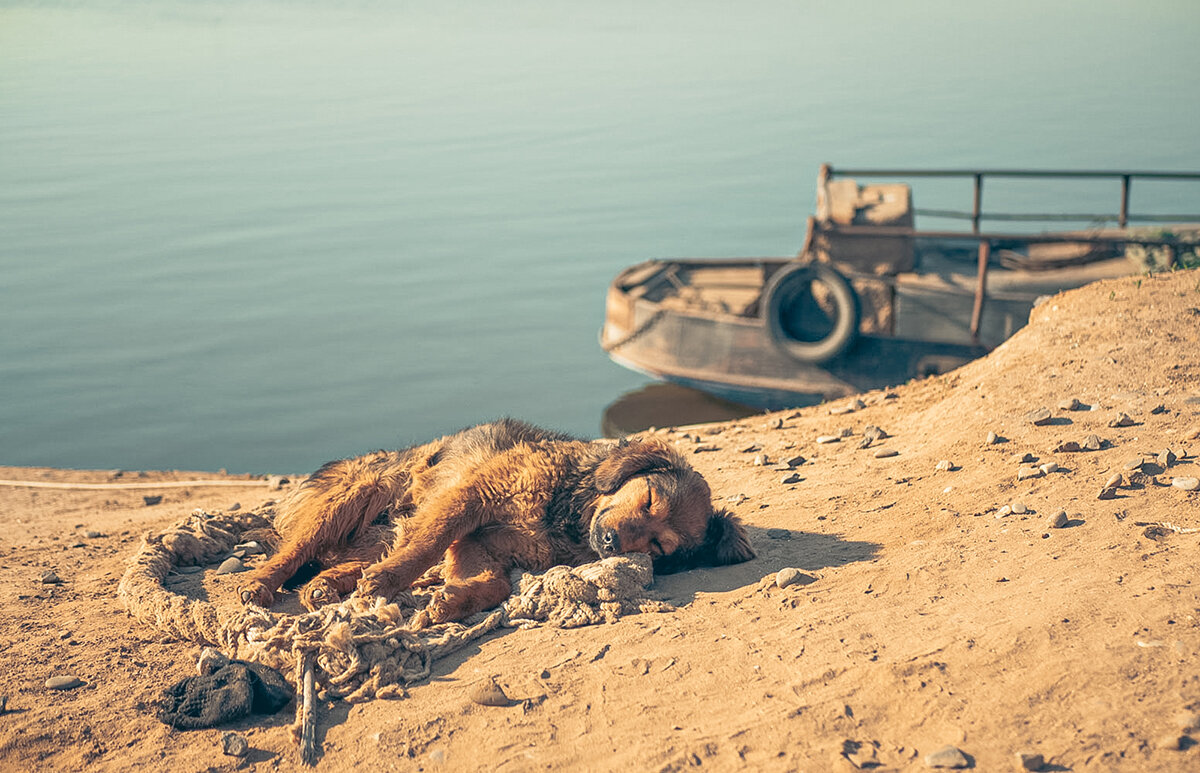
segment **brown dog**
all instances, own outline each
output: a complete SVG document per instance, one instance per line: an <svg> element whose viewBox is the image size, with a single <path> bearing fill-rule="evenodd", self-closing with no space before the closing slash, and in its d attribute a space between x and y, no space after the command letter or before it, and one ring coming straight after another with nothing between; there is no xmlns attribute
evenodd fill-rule
<svg viewBox="0 0 1200 773"><path fill-rule="evenodd" d="M736 517L713 509L709 486L678 452L660 440L585 442L509 419L477 426L405 451L385 451L328 463L310 477L276 520L282 543L276 555L252 573L238 592L243 602L269 606L277 589L311 559L327 567L301 590L301 602L310 610L359 588L359 593L385 596L414 587L442 583L417 623L428 624L461 619L502 602L512 592L507 572L514 567L540 571L557 564L577 564L630 551L652 554L658 572L742 562L755 556Z"/></svg>

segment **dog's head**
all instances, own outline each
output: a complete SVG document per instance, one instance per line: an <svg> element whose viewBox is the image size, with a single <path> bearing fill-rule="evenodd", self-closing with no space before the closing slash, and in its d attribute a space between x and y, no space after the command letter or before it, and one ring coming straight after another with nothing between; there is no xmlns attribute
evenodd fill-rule
<svg viewBox="0 0 1200 773"><path fill-rule="evenodd" d="M737 563L751 559L754 555L740 522L728 512L713 510L710 489L702 476L690 467L682 455L662 441L653 439L632 441L615 446L595 471L595 487L598 494L589 532L590 547L603 557L632 552L643 552L653 555L656 572L678 571L698 566L712 566Z"/></svg>

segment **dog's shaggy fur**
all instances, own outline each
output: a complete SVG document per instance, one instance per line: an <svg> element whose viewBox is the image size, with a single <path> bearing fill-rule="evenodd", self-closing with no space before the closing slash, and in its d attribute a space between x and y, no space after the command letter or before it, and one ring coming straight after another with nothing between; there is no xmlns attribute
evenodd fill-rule
<svg viewBox="0 0 1200 773"><path fill-rule="evenodd" d="M508 419L477 426L404 451L384 451L328 463L307 479L276 520L282 541L278 553L251 574L239 591L243 602L271 606L275 591L309 561L316 559L325 569L301 589L301 602L309 609L334 601L358 587L359 593L386 596L415 587L441 584L417 622L424 625L461 619L502 602L511 592L508 571L515 567L539 571L557 564L577 564L625 552L644 552L653 555L657 572L734 563L755 557L740 523L731 514L713 509L709 486L678 452L660 440L586 442Z"/></svg>

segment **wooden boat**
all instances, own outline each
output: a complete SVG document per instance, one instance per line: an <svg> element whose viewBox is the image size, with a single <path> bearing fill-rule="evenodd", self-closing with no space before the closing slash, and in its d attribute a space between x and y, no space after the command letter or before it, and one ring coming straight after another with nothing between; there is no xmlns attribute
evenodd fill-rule
<svg viewBox="0 0 1200 773"><path fill-rule="evenodd" d="M809 218L806 242L797 258L677 259L648 261L623 270L609 286L601 344L615 362L654 378L698 389L740 404L769 409L811 404L951 370L988 352L1023 326L1038 298L1098 280L1196 263L1200 226L1190 225L1153 229L1128 227L1131 221L1200 220L1200 216L1131 215L1128 209L1130 181L1139 177L1200 180L1200 173L991 170L835 170L826 164L818 177L817 214ZM982 212L981 196L984 177L1061 177L1116 178L1123 182L1119 215L1009 215ZM859 185L855 177L968 176L975 180L974 208L969 212L936 211L937 218L959 216L971 221L972 231L916 230L910 185L898 183ZM982 219L1116 221L1116 228L1019 234L981 231Z"/></svg>

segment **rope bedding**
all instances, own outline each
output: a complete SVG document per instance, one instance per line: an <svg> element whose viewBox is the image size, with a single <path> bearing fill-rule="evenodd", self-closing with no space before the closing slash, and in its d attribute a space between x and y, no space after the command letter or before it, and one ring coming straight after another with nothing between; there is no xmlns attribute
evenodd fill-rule
<svg viewBox="0 0 1200 773"><path fill-rule="evenodd" d="M425 607L432 589L404 593L391 600L351 597L305 614L289 615L254 607L225 606L176 594L163 587L163 581L176 566L204 566L226 558L234 546L261 531L273 535L271 509L231 514L198 511L161 534L147 534L139 551L130 559L117 593L131 615L178 639L215 646L228 656L277 668L298 682L304 677L298 665L307 652L312 654L315 676L325 695L352 702L406 696L406 685L427 677L438 659L501 627L520 628L542 625L567 628L614 621L628 614L671 611L672 605L651 597L646 589L653 579L650 557L640 554L621 555L578 567L557 566L540 575L524 574L517 583L519 590L499 608L476 615L463 623L444 623L417 630L409 626L414 615Z"/></svg>

